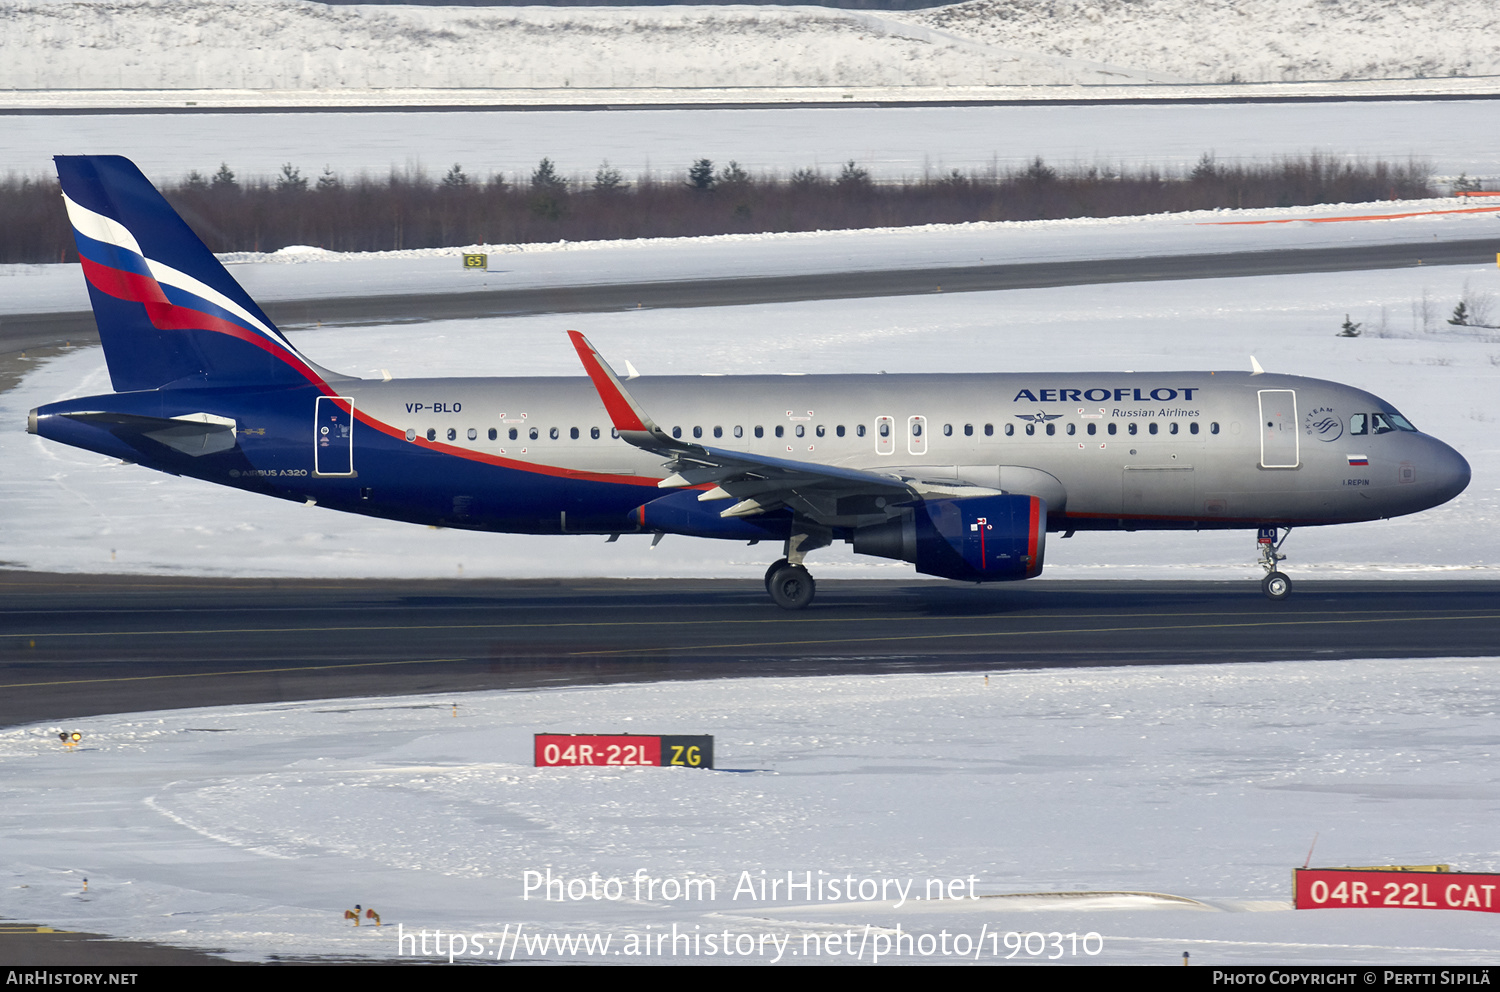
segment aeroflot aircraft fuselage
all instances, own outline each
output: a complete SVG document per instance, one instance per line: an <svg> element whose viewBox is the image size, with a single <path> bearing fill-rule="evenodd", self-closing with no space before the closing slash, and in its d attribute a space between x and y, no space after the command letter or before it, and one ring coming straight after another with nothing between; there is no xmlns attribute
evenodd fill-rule
<svg viewBox="0 0 1500 992"><path fill-rule="evenodd" d="M802 557L838 539L857 552L910 561L922 572L975 581L1024 578L1040 573L1047 530L1237 528L1260 529L1267 595L1283 597L1290 583L1277 569L1276 528L1369 520L1416 512L1453 498L1469 481L1469 466L1453 448L1416 430L1389 402L1351 386L1294 376L1230 372L654 377L621 381L580 334L572 338L589 378L358 380L319 369L296 352L128 162L93 157L58 159L60 172L117 393L50 404L32 412L33 433L178 474L325 507L420 523L499 532L614 535L635 532L783 542L784 556L767 571L768 590L785 607L806 606L814 588Z"/></svg>

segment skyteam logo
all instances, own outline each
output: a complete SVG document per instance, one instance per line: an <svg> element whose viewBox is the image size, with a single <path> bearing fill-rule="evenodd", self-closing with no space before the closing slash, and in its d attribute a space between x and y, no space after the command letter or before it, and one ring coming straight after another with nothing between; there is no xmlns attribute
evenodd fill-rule
<svg viewBox="0 0 1500 992"><path fill-rule="evenodd" d="M1337 441L1342 435L1344 431L1343 423L1334 413L1333 408L1327 407L1319 407L1308 412L1304 420L1304 428L1307 435L1325 442Z"/></svg>

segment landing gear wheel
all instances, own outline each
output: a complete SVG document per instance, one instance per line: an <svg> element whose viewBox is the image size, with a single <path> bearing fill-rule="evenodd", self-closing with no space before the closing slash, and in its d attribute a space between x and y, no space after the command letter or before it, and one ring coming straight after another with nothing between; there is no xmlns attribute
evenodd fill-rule
<svg viewBox="0 0 1500 992"><path fill-rule="evenodd" d="M1277 571L1273 571L1266 576L1262 583L1262 588L1265 595L1273 601L1282 601L1289 595L1291 588L1291 581L1288 576Z"/></svg>
<svg viewBox="0 0 1500 992"><path fill-rule="evenodd" d="M768 591L777 605L789 610L805 609L812 601L815 593L815 583L812 576L802 565L788 565L781 567L774 572L768 583Z"/></svg>
<svg viewBox="0 0 1500 992"><path fill-rule="evenodd" d="M765 573L764 582L767 593L771 593L771 582L775 573L782 568L786 567L789 563L787 559L783 558L771 564Z"/></svg>

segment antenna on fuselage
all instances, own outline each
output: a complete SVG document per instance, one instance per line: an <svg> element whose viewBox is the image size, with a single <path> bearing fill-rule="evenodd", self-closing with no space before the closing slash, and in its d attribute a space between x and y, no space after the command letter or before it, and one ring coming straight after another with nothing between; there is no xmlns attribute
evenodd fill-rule
<svg viewBox="0 0 1500 992"><path fill-rule="evenodd" d="M1252 375L1257 375L1264 374L1264 370L1253 355L1250 356L1250 361L1252 369Z"/></svg>

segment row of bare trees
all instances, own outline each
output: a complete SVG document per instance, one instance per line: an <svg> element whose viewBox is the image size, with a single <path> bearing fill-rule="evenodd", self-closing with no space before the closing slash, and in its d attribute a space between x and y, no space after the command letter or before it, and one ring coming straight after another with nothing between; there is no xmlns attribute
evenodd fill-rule
<svg viewBox="0 0 1500 992"><path fill-rule="evenodd" d="M1418 163L1355 162L1314 154L1259 164L1227 164L1206 156L1190 171L1178 175L1156 169L1055 168L1039 158L1019 169L945 173L891 182L874 182L868 170L851 161L835 172L801 169L787 175L754 175L733 162L721 167L703 158L677 177L626 177L604 162L591 180L566 178L545 158L528 179L475 178L456 165L438 180L417 172L393 172L384 178L342 177L329 171L310 178L288 163L274 179L239 180L227 165L210 177L194 172L162 192L214 251L271 251L290 245L311 245L337 251L368 251L451 246L842 229L964 222L1113 216L1218 208L1281 207L1431 196L1427 170ZM55 182L13 177L0 182L0 262L55 262L77 258Z"/></svg>

